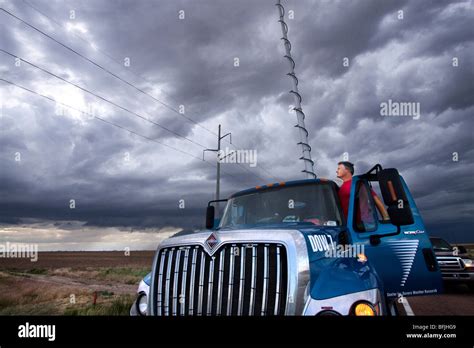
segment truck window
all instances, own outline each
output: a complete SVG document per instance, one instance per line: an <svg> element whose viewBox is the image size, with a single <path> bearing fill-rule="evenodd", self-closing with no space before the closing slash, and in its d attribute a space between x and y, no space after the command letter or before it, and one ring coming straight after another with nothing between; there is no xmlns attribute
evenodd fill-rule
<svg viewBox="0 0 474 348"><path fill-rule="evenodd" d="M453 250L453 248L449 243L444 240L440 238L430 238L430 239L432 243L433 249L438 250L449 251Z"/></svg>
<svg viewBox="0 0 474 348"><path fill-rule="evenodd" d="M368 232L375 231L377 227L377 214L369 187L366 182L360 181L357 184L355 200L354 205L354 230L361 232Z"/></svg>
<svg viewBox="0 0 474 348"><path fill-rule="evenodd" d="M386 210L388 208L385 204L382 198L382 196L379 183L378 181L372 181L374 182L370 182L370 187L380 199L380 200L384 205ZM389 219L384 220L379 210L380 209L375 209L376 215L377 213L377 218L379 223L389 223L390 221Z"/></svg>
<svg viewBox="0 0 474 348"><path fill-rule="evenodd" d="M237 226L294 223L303 223L324 226L340 226L342 223L340 208L337 203L335 190L332 185L326 184L304 184L259 191L232 198L227 203L221 222L220 228L232 228Z"/></svg>

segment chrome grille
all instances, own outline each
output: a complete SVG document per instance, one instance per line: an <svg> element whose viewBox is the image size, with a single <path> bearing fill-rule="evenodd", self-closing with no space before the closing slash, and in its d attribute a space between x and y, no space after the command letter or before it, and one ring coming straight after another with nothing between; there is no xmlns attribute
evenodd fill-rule
<svg viewBox="0 0 474 348"><path fill-rule="evenodd" d="M463 269L463 266L459 257L451 257L447 256L447 257L438 256L437 259L439 266L441 271L458 271Z"/></svg>
<svg viewBox="0 0 474 348"><path fill-rule="evenodd" d="M280 243L230 243L223 245L211 256L199 245L169 247L159 250L154 281L156 285L155 290L156 307L154 312L161 316L193 315L214 316L224 315L228 316L237 315L284 315L287 306L288 290L288 264L286 248Z"/></svg>

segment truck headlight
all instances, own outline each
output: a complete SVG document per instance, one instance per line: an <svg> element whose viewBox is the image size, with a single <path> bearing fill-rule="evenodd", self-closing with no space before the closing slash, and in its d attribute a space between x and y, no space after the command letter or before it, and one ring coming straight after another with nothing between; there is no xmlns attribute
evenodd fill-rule
<svg viewBox="0 0 474 348"><path fill-rule="evenodd" d="M376 309L369 303L367 302L360 302L354 305L353 311L352 311L354 315L359 316L373 316L377 315Z"/></svg>
<svg viewBox="0 0 474 348"><path fill-rule="evenodd" d="M462 259L463 263L464 263L465 267L474 267L474 263L472 259Z"/></svg>
<svg viewBox="0 0 474 348"><path fill-rule="evenodd" d="M140 293L138 297L136 302L137 310L138 311L140 315L145 316L147 315L147 310L148 302L147 297L145 293Z"/></svg>
<svg viewBox="0 0 474 348"><path fill-rule="evenodd" d="M365 290L325 299L316 299L309 297L303 311L303 315L316 315L325 314L330 312L341 315L354 315L363 316L361 315L378 316L384 314L384 311L381 304L382 304L380 292L378 288L372 288L374 289Z"/></svg>

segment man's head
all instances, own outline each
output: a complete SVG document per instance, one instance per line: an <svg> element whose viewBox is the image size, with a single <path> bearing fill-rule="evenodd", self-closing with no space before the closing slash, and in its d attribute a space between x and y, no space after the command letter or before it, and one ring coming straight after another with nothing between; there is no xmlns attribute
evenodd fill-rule
<svg viewBox="0 0 474 348"><path fill-rule="evenodd" d="M350 162L346 161L342 161L338 163L338 166L336 172L337 177L343 180L344 181L351 180L354 173L354 165Z"/></svg>

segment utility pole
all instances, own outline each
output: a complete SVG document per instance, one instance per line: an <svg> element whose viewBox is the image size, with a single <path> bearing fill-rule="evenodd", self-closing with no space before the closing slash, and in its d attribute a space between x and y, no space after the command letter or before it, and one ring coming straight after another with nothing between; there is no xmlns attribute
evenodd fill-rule
<svg viewBox="0 0 474 348"><path fill-rule="evenodd" d="M204 159L204 153L207 151L216 152L217 154L217 164L216 169L217 167L216 180L216 195L215 199L218 200L220 199L220 164L222 158L220 158L221 148L221 140L228 136L230 137L230 142L232 145L232 136L230 132L225 134L226 135L221 136L221 126L219 123L218 130L218 135L217 148L215 149L207 149L203 150L203 161ZM219 216L219 202L216 202L216 218L220 217Z"/></svg>

